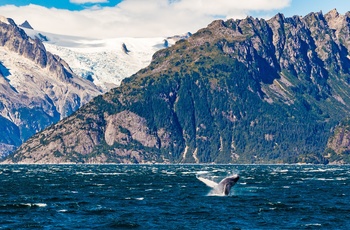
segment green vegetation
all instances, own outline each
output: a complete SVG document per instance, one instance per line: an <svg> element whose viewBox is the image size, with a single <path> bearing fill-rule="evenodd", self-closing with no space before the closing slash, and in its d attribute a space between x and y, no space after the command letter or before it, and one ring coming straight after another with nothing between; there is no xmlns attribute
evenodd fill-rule
<svg viewBox="0 0 350 230"><path fill-rule="evenodd" d="M215 45L202 50L203 55L195 64L191 63L184 65L177 71L168 69L161 73L148 76L144 74L139 77L124 82L129 88L131 83L134 89L131 98L137 98L137 100L129 101L129 110L146 119L151 132L156 135L157 130L164 129L171 135L172 145L166 148L162 148L162 143L158 146L162 149L148 149L147 151L163 155L175 162L193 162L193 152L197 151L197 157L200 162L211 162L226 163L230 162L243 163L259 163L280 162L291 163L301 162L308 163L324 163L328 162L321 155L326 144L332 123L322 117L323 112L318 108L315 102L326 103L322 98L310 96L310 92L292 90L296 99L293 105L287 105L277 101L271 104L263 100L264 94L261 88L261 78L257 78L254 73L237 60L224 55L220 55L220 49ZM139 151L144 149L142 145L129 145L128 147ZM186 145L188 149L187 159L181 159ZM98 150L106 153L112 147L106 146L104 150ZM297 82L297 77L289 74L290 78ZM142 88L135 87L141 79ZM238 158L231 158L233 153L239 154ZM108 96L118 98L119 94ZM190 52L189 56L197 55Z"/></svg>
<svg viewBox="0 0 350 230"><path fill-rule="evenodd" d="M67 159L85 162L103 155L107 162L139 162L206 163L315 163L350 162L348 146L338 146L331 144L330 135L337 139L338 130L345 126L350 127L349 120L344 120L333 133L334 127L350 114L350 96L348 48L335 40L334 31L323 25L316 16L311 14L303 19L297 17L285 19L280 15L271 21L249 18L242 20L216 21L187 40L180 41L175 45L154 54L152 63L146 68L122 82L121 86L102 96L98 96L68 119L64 120L55 127L61 129L66 128L66 133L77 131L74 129L91 131L98 136L99 141L93 148L92 152L85 155L73 152L54 152L56 157L63 153ZM138 131L118 123L113 131L127 137L120 143L107 144L104 138L107 117L127 110L144 119L148 137L153 137L152 147L147 147L140 141L132 139L132 134ZM47 144L44 139L41 144Z"/></svg>

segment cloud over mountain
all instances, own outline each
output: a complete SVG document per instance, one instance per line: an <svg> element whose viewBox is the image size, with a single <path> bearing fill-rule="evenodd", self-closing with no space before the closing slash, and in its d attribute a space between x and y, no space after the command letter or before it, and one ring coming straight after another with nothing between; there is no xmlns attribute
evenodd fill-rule
<svg viewBox="0 0 350 230"><path fill-rule="evenodd" d="M113 7L100 7L96 5L80 11L71 11L62 9L48 8L31 4L26 6L18 7L12 5L8 5L0 7L0 15L13 18L17 22L28 20L33 26L39 30L55 33L79 36L100 38L113 37L135 37L164 36L181 33L189 31L194 32L198 29L205 26L215 19L238 18L244 18L250 11L266 11L284 8L290 4L292 0L248 0L244 1L236 0L218 0L214 1L208 0L154 0L150 1L138 0L125 0ZM72 3L100 3L105 0L71 0Z"/></svg>

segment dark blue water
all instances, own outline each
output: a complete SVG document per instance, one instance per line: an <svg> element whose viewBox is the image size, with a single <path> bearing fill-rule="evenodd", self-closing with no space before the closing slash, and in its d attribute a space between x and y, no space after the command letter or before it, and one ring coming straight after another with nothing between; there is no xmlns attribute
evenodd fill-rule
<svg viewBox="0 0 350 230"><path fill-rule="evenodd" d="M0 229L7 229L350 229L350 166L269 166L247 165L240 166L228 165L184 165L157 166L153 165L29 165L0 165ZM195 177L199 175L218 181L234 173L239 173L241 177L229 196L209 196L211 189Z"/></svg>

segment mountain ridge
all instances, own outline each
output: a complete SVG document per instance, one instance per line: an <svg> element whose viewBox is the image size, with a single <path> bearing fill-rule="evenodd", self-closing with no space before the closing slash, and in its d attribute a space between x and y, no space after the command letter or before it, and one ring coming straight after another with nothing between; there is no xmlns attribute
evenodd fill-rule
<svg viewBox="0 0 350 230"><path fill-rule="evenodd" d="M6 163L65 163L70 162L93 163L307 163L332 163L332 158L325 151L328 140L335 126L350 113L349 78L350 64L349 60L350 40L350 13L341 16L334 10L324 15L320 13L310 13L304 17L296 16L287 18L280 14L268 20L249 18L239 20L215 21L186 40L180 40L172 47L156 52L153 56L151 64L129 78L123 80L121 86L95 98L71 116L32 137L7 159Z"/></svg>
<svg viewBox="0 0 350 230"><path fill-rule="evenodd" d="M190 34L164 38L136 38L92 39L75 37L48 33L35 30L31 27L28 21L18 26L13 20L1 16L2 35L2 45L0 49L1 56L0 63L0 76L4 77L0 87L5 96L2 100L6 100L5 107L0 105L0 112L7 120L2 123L0 134L0 157L13 151L22 142L38 131L70 114L93 97L119 85L122 79L129 76L150 63L152 54L159 49L173 45L175 41L190 35ZM75 102L69 102L65 106L64 101L72 101L61 92L72 93L77 90L67 86L77 82L76 86L88 84L88 88L95 88L98 92L92 92L88 90L89 97L81 99L79 95L74 97ZM18 115L19 104L22 110L31 110L34 105L36 111L42 111L38 117L39 122L29 115L25 118L28 126L33 128L22 130L21 126L25 123ZM25 86L24 82L27 82L26 75L30 75L31 80L36 79L37 83ZM23 91L30 94L30 98L19 96L22 92L17 91ZM124 53L122 44L126 45L130 52ZM54 77L53 83L49 81L50 77ZM36 90L39 95L32 95ZM9 128L14 124L16 129ZM50 76L45 81L46 75ZM84 91L81 87L78 91ZM49 87L56 90L46 89Z"/></svg>
<svg viewBox="0 0 350 230"><path fill-rule="evenodd" d="M94 96L96 96L102 92L91 83L78 78L72 71L66 62L56 55L47 52L43 44L40 40L31 38L20 28L16 24L13 20L2 17L0 24L0 52L1 56L0 63L0 116L3 122L1 122L0 145L1 150L0 155L6 155L10 152L23 141L27 140L30 136L51 124L56 122L62 117L68 116L79 107L89 101Z"/></svg>

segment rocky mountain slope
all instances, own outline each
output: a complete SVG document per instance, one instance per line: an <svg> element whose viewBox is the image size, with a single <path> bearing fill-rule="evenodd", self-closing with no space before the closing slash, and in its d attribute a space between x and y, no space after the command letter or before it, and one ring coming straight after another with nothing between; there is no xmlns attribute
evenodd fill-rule
<svg viewBox="0 0 350 230"><path fill-rule="evenodd" d="M327 143L325 154L326 157L328 158L330 162L339 164L350 163L350 118L347 118L342 121L336 126L334 131L330 137Z"/></svg>
<svg viewBox="0 0 350 230"><path fill-rule="evenodd" d="M249 18L242 20L215 21L186 40L181 40L171 47L157 52L149 66L122 82L121 86L112 90L106 94L99 96L67 118L32 137L4 162L35 163L56 163L73 162L92 163L113 162L132 163L137 162L212 163L328 163L334 160L325 149L334 127L350 113L350 62L349 58L350 44L350 12L343 15L334 10L324 15L320 13L311 13L303 17L286 18L279 14L269 20Z"/></svg>
<svg viewBox="0 0 350 230"><path fill-rule="evenodd" d="M89 81L77 77L72 71L66 62L56 55L47 52L43 44L40 40L31 38L10 19L0 17L0 129L0 157L9 153L35 133L67 116L89 101L95 96L101 94L101 90Z"/></svg>

